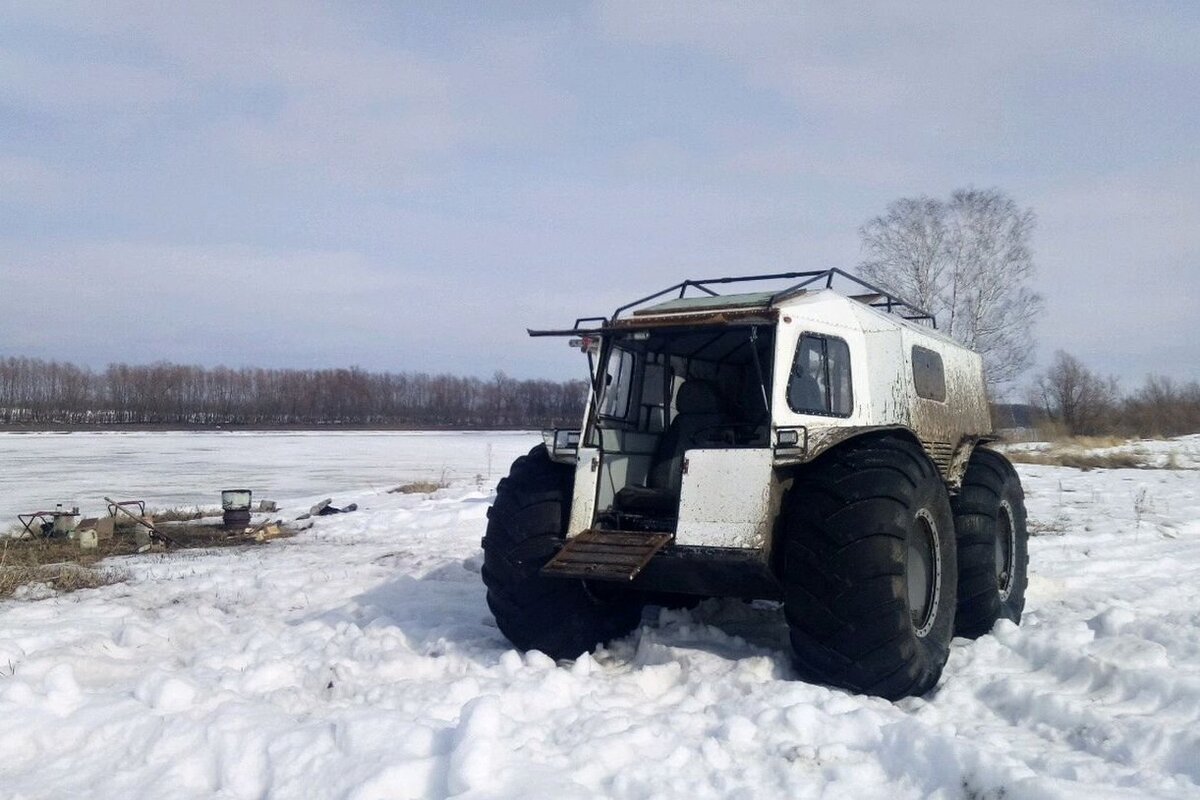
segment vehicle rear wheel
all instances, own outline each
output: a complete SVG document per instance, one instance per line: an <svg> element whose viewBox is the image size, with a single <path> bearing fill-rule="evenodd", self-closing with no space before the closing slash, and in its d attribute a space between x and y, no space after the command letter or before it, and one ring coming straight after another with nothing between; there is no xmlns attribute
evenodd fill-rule
<svg viewBox="0 0 1200 800"><path fill-rule="evenodd" d="M952 506L958 538L958 605L955 634L974 639L991 631L996 621L1002 618L1020 623L1027 584L1028 550L1028 535L1023 493L1019 477L1010 462L1001 453L977 447L969 461L960 492L952 499Z"/></svg>
<svg viewBox="0 0 1200 800"><path fill-rule="evenodd" d="M571 466L552 462L545 447L540 445L514 462L508 476L499 482L495 501L488 511L488 524L483 541L484 559L482 574L487 590L487 602L502 633L520 650L539 650L554 658L574 658L604 642L629 634L641 621L642 601L639 596L618 586L542 576L538 572L563 543L568 521L574 476Z"/></svg>
<svg viewBox="0 0 1200 800"><path fill-rule="evenodd" d="M956 574L955 536L948 494L936 468L916 443L897 436L883 436L851 442L817 458L798 473L783 505L785 610L797 669L803 679L893 699L926 693L936 685L946 661L954 627Z"/></svg>

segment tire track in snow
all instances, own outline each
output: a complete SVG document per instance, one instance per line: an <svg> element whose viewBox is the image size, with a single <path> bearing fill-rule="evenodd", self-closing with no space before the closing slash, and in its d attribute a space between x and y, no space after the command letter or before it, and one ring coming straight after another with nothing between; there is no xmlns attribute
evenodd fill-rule
<svg viewBox="0 0 1200 800"><path fill-rule="evenodd" d="M1077 521L1061 538L1035 538L1030 571L1056 574L1059 590L1047 605L1038 609L1035 589L1022 628L1001 622L994 633L997 647L1019 660L1023 668L987 679L974 693L986 714L1007 727L1037 771L1069 778L1086 773L1109 774L1109 784L1159 792L1164 796L1196 796L1200 789L1200 674L1197 670L1199 614L1189 610L1200 605L1200 542L1178 540L1132 518L1138 511L1117 491L1081 491L1080 486L1103 476L1044 469L1058 480L1057 492L1045 492L1046 481L1029 480L1032 514L1047 513L1037 495L1053 495L1056 515ZM1160 491L1178 491L1177 476L1140 473L1136 485ZM1173 496L1179 506L1195 508L1195 487ZM1127 490L1134 480L1128 475L1109 475L1106 482ZM1031 733L1043 742L1042 753L1027 743ZM1147 783L1148 772L1157 778Z"/></svg>

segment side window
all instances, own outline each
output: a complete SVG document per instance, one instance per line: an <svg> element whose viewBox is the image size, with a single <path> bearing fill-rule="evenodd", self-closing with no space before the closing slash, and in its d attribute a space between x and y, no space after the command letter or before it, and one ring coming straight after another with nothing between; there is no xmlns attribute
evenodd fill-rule
<svg viewBox="0 0 1200 800"><path fill-rule="evenodd" d="M609 356L606 368L605 382L599 412L602 417L624 419L628 414L634 367L634 355L629 351L614 347Z"/></svg>
<svg viewBox="0 0 1200 800"><path fill-rule="evenodd" d="M787 393L789 406L798 413L818 414L845 417L851 414L853 407L849 350L845 341L836 337L812 334L804 334L799 341L789 380Z"/></svg>
<svg viewBox="0 0 1200 800"><path fill-rule="evenodd" d="M830 412L839 416L849 416L853 410L849 349L845 341L839 338L829 337L826 341L827 361L830 398L829 406Z"/></svg>
<svg viewBox="0 0 1200 800"><path fill-rule="evenodd" d="M919 397L937 401L946 401L946 392L943 362L939 353L920 346L913 345L912 354L913 375L915 390Z"/></svg>

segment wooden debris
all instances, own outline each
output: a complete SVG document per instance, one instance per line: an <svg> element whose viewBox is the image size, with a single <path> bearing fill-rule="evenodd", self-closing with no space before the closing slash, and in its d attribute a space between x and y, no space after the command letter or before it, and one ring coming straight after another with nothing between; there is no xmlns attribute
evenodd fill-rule
<svg viewBox="0 0 1200 800"><path fill-rule="evenodd" d="M256 542L262 542L285 535L284 529L277 523L273 523L261 528L255 533L253 537Z"/></svg>

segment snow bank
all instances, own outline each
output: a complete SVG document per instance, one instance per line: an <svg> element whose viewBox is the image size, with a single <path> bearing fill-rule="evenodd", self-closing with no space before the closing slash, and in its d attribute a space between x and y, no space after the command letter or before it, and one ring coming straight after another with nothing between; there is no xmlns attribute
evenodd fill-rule
<svg viewBox="0 0 1200 800"><path fill-rule="evenodd" d="M1089 471L1021 466L1033 519L1044 532L1031 543L1033 567L1026 621L974 642L956 640L943 681L932 695L895 704L794 681L780 611L773 604L708 601L692 612L649 609L639 632L576 662L557 664L540 653L515 653L497 630L484 602L479 545L490 495L467 482L427 496L358 493L359 513L318 519L310 532L261 547L127 558L131 582L33 602L0 602L0 795L7 797L297 797L382 798L469 797L640 798L685 797L1091 798L1200 796L1200 482L1189 471Z"/></svg>

